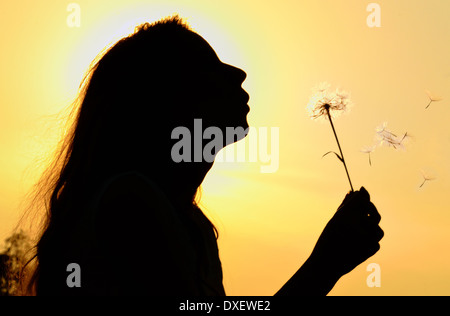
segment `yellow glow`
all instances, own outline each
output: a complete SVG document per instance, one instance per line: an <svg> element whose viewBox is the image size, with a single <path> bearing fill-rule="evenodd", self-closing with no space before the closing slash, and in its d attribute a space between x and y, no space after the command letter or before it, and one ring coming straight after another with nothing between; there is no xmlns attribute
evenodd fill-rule
<svg viewBox="0 0 450 316"><path fill-rule="evenodd" d="M34 160L54 147L62 121L53 116L70 104L91 61L105 48L131 32L136 25L178 13L211 44L222 61L241 68L249 75L243 86L250 95L249 124L256 127L280 127L279 167L276 173L261 174L261 162L231 163L216 163L203 184L202 204L221 232L219 240L227 293L233 295L271 295L295 272L309 255L319 235L349 189L343 168L334 157L321 158L326 151L337 150L330 126L310 120L305 109L314 86L323 81L350 91L354 105L350 113L336 120L336 125L355 188L365 185L383 217L381 224L386 233L380 252L340 281L330 294L398 295L409 294L450 295L450 255L446 250L450 245L450 215L446 197L450 189L450 129L448 122L450 111L450 44L444 37L450 33L449 2L434 0L420 2L380 0L382 28L369 28L366 24L368 1L355 0L287 1L193 1L121 0L77 1L81 8L81 28L67 27L67 2L42 1L2 2L0 11L7 12L0 20L2 41L0 87L0 237L6 237L21 213L17 206L33 181L27 173L36 174ZM373 166L368 165L367 156L359 150L372 144L376 126L385 121L398 133L409 132L414 136L404 153L387 147L377 149L372 155ZM368 262L380 263L382 271L382 287L375 289L366 287ZM437 178L418 188L422 181L421 169L433 171ZM429 101L426 89L443 98L424 110Z"/></svg>

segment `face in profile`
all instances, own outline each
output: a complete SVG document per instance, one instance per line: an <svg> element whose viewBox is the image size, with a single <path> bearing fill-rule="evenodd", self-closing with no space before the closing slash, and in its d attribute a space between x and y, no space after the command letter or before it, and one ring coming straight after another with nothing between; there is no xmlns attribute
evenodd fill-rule
<svg viewBox="0 0 450 316"><path fill-rule="evenodd" d="M183 28L162 30L142 29L129 38L115 45L101 60L92 77L86 104L83 108L82 122L98 121L101 146L95 146L97 160L103 165L113 157L112 165L132 163L139 157L139 164L144 164L148 161L169 162L169 155L177 138L171 137L176 128L185 127L190 133L191 142L197 139L195 131L196 122L200 119L202 123L202 134L207 128L212 127L219 131L217 139L223 137L221 143L214 147L216 152L225 146L246 137L248 125L247 121L249 94L241 87L247 75L242 70L222 62L213 49L200 35ZM227 137L228 128L242 131L234 137ZM151 150L141 144L151 144ZM92 135L91 130L82 135ZM196 144L189 144L192 148L196 148Z"/></svg>
<svg viewBox="0 0 450 316"><path fill-rule="evenodd" d="M248 105L249 97L248 93L241 87L246 77L246 73L242 70L233 66L221 62L212 47L199 35L193 33L193 37L190 44L187 62L194 68L193 82L189 83L194 91L196 91L192 104L196 118L202 118L204 122L204 126L217 126L223 130L227 127L241 127L244 129L248 129L247 115L250 109Z"/></svg>

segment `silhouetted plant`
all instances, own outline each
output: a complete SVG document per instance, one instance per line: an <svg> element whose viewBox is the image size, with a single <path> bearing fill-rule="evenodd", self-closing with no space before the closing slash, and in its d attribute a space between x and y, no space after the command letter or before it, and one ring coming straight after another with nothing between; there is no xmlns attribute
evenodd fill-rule
<svg viewBox="0 0 450 316"><path fill-rule="evenodd" d="M28 236L22 231L13 234L5 240L5 245L4 252L0 256L0 296L13 296L20 295L21 289L20 282L22 275L22 268L25 263L26 254L30 248L30 244Z"/></svg>
<svg viewBox="0 0 450 316"><path fill-rule="evenodd" d="M334 91L329 91L330 85L325 82L320 84L315 88L313 89L313 93L308 104L307 109L312 119L323 118L329 120L339 149L340 154L339 154L331 150L322 156L325 156L333 152L343 164L347 175L352 192L354 191L347 167L336 131L332 119L337 117L340 113L346 112L351 104L350 98L347 92L337 89Z"/></svg>

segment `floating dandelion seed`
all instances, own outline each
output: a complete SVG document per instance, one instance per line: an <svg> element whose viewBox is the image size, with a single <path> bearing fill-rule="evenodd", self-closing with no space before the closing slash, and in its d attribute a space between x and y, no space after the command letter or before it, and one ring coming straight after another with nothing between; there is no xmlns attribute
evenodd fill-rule
<svg viewBox="0 0 450 316"><path fill-rule="evenodd" d="M392 147L395 149L405 149L404 144L396 137L391 136L387 136L385 135L381 141L380 145L387 145L388 147Z"/></svg>
<svg viewBox="0 0 450 316"><path fill-rule="evenodd" d="M397 137L397 136L387 129L388 122L383 122L383 123L376 127L376 130L377 134L386 134L391 135L395 137Z"/></svg>
<svg viewBox="0 0 450 316"><path fill-rule="evenodd" d="M414 137L410 134L411 133L405 132L402 137L400 141L401 145L402 144L409 141L409 140Z"/></svg>
<svg viewBox="0 0 450 316"><path fill-rule="evenodd" d="M351 103L349 95L347 92L337 89L334 91L329 91L330 86L326 81L313 88L313 93L307 106L307 109L312 119L324 118L329 120L339 149L340 154L331 151L326 153L325 156L333 152L343 164L349 181L352 193L354 190L343 154L335 129L332 119L347 111Z"/></svg>
<svg viewBox="0 0 450 316"><path fill-rule="evenodd" d="M424 180L419 187L420 188L422 188L424 184L428 181L431 181L436 179L436 177L431 176L426 173L424 172L426 171L420 170L422 174L423 180Z"/></svg>
<svg viewBox="0 0 450 316"><path fill-rule="evenodd" d="M444 99L440 97L433 96L429 90L425 90L425 91L427 94L430 100L430 101L426 107L425 109L426 109L430 106L432 102L436 102L441 101Z"/></svg>
<svg viewBox="0 0 450 316"><path fill-rule="evenodd" d="M369 165L372 166L371 157L371 153L373 153L375 151L376 147L376 145L372 145L374 146L367 146L363 147L360 151L363 153L368 154L369 160Z"/></svg>
<svg viewBox="0 0 450 316"><path fill-rule="evenodd" d="M387 122L385 122L376 128L376 136L380 145L385 145L389 147L393 147L395 149L405 149L404 142L406 140L410 137L407 132L402 136L398 136L389 130L387 128Z"/></svg>

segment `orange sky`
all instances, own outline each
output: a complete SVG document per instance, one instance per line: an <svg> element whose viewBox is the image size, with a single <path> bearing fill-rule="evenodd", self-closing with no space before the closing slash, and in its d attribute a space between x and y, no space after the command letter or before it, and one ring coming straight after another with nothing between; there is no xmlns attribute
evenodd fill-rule
<svg viewBox="0 0 450 316"><path fill-rule="evenodd" d="M321 158L324 153L337 148L329 125L311 121L305 110L313 87L323 81L349 91L354 105L349 113L335 121L354 187L366 186L383 218L381 224L385 232L380 252L342 279L330 294L335 295L450 295L450 214L446 195L450 190L450 129L448 122L450 111L450 43L447 39L450 29L450 2L436 0L422 1L376 1L381 7L381 28L369 28L366 22L368 1L358 0L258 1L236 0L218 1L196 0L188 1L120 0L76 1L81 9L80 28L67 26L68 2L44 0L38 2L29 0L0 3L0 30L2 41L0 66L0 238L6 238L20 214L20 202L39 172L39 158L50 149L58 137L59 126L56 114L69 105L90 62L104 48L128 33L140 22L153 21L176 12L183 16L211 45L223 61L246 70L247 78L243 86L251 96L249 122L253 127L277 127L279 131L279 167L275 173L260 173L262 162L216 163L204 182L202 204L220 231L219 243L224 271L225 290L232 295L272 295L307 258L323 228L349 189L343 168L333 156ZM376 127L385 121L395 133L409 132L413 137L403 152L380 146L372 155L372 167L360 148L373 144ZM381 288L370 288L366 285L367 265L373 261L381 266ZM428 100L426 89L443 98L425 110ZM437 178L418 188L422 182L421 168Z"/></svg>

